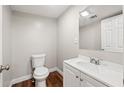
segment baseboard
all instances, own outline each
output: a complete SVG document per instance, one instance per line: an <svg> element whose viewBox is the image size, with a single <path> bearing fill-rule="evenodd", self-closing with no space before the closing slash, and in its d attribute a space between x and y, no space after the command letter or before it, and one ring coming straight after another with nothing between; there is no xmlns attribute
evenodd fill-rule
<svg viewBox="0 0 124 93"><path fill-rule="evenodd" d="M28 74L30 75L23 76L12 80L10 83L9 87L10 87L14 84L27 80L32 78L32 74ZM63 72L57 67L52 67L54 68L50 68L49 71L50 72L58 71L63 77Z"/></svg>
<svg viewBox="0 0 124 93"><path fill-rule="evenodd" d="M56 71L57 69L57 73L58 71L63 77L63 71L61 70L57 67Z"/></svg>
<svg viewBox="0 0 124 93"><path fill-rule="evenodd" d="M63 77L63 72L57 67L52 67L54 68L50 68L49 71L49 72L53 72L55 71L59 72Z"/></svg>
<svg viewBox="0 0 124 93"><path fill-rule="evenodd" d="M25 76L24 76L14 79L10 82L10 87L14 84L27 80L32 78L32 75L30 74Z"/></svg>
<svg viewBox="0 0 124 93"><path fill-rule="evenodd" d="M13 87L11 86L13 85L12 80L9 85L9 87Z"/></svg>
<svg viewBox="0 0 124 93"><path fill-rule="evenodd" d="M49 72L52 72L57 71L57 67L52 67L54 68L49 68Z"/></svg>

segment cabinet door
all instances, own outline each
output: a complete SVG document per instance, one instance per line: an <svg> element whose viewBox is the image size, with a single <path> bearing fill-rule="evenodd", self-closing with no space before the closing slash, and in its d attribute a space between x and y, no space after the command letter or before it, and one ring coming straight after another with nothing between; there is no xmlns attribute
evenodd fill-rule
<svg viewBox="0 0 124 93"><path fill-rule="evenodd" d="M81 87L96 87L94 85L86 80L82 80L84 81L81 81Z"/></svg>
<svg viewBox="0 0 124 93"><path fill-rule="evenodd" d="M83 73L81 73L81 86L84 87L108 87L106 85L98 81L87 75Z"/></svg>
<svg viewBox="0 0 124 93"><path fill-rule="evenodd" d="M71 67L65 66L64 64L64 87L80 87L80 78L79 80L80 76L78 76L80 72L77 70Z"/></svg>

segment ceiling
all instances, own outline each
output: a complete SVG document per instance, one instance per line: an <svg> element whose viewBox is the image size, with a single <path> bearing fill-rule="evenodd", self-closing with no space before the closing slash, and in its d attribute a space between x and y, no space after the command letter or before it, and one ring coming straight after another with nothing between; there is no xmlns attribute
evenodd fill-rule
<svg viewBox="0 0 124 93"><path fill-rule="evenodd" d="M56 18L60 16L69 6L70 5L12 5L11 8L13 11L17 11L22 12L33 14L43 16L52 18Z"/></svg>
<svg viewBox="0 0 124 93"><path fill-rule="evenodd" d="M91 5L93 6L89 6L86 10L87 11L91 14L90 15L86 17L83 17L81 15L79 20L80 22L80 27L85 26L96 21L99 21L108 17L122 13L122 5ZM98 16L94 18L89 18L92 16L94 15Z"/></svg>

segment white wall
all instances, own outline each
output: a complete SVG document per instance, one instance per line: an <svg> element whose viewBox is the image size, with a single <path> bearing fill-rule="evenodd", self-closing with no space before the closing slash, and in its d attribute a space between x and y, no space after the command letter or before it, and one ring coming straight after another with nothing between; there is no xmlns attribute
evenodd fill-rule
<svg viewBox="0 0 124 93"><path fill-rule="evenodd" d="M3 52L2 50L3 54L3 65L5 65L9 64L10 66L10 70L1 72L3 73L3 86L9 86L10 82L12 79L11 75L12 77L12 72L11 57L11 32L10 27L11 29L10 25L11 27L11 11L9 6L3 6L2 14L3 18L2 16L3 23L2 21L2 32L3 30L2 36L3 44L2 42Z"/></svg>
<svg viewBox="0 0 124 93"><path fill-rule="evenodd" d="M79 19L78 21L79 15L76 13L78 13L80 6L78 7L77 8L72 6L73 7L71 7L66 11L65 12L65 13L58 18L58 60L57 58L58 62L58 66L62 71L63 67L63 60L66 59L77 56L78 54L78 49L79 45L74 43L75 38L78 39L79 23ZM81 8L83 8L82 6Z"/></svg>
<svg viewBox="0 0 124 93"><path fill-rule="evenodd" d="M55 67L57 65L56 56L56 30L57 32L56 25L56 20L54 19L37 16L24 13L17 12L13 12L12 21L12 55L13 73L13 79L30 74L31 74L31 63L30 58L32 54L46 53L46 66L49 68Z"/></svg>
<svg viewBox="0 0 124 93"><path fill-rule="evenodd" d="M95 22L87 25L79 28L79 48L82 49L99 50L101 49L101 27L100 23L101 25L100 21L97 22Z"/></svg>
<svg viewBox="0 0 124 93"><path fill-rule="evenodd" d="M2 64L2 61L1 63L2 59L2 6L0 4L0 64Z"/></svg>
<svg viewBox="0 0 124 93"><path fill-rule="evenodd" d="M59 17L58 22L58 32L59 38L58 43L59 41L58 48L59 46L58 51L58 67L62 69L63 64L63 60L71 57L78 56L76 55L80 54L88 56L92 56L99 57L102 59L110 61L121 64L123 64L124 60L123 59L123 53L115 53L105 52L97 51L87 50L79 49L79 48L78 44L75 44L74 41L75 38L79 38L79 11L85 9L86 6L74 6L70 8L64 13L64 14Z"/></svg>
<svg viewBox="0 0 124 93"><path fill-rule="evenodd" d="M2 63L2 6L0 4L0 66ZM2 85L2 76L0 72L0 88Z"/></svg>

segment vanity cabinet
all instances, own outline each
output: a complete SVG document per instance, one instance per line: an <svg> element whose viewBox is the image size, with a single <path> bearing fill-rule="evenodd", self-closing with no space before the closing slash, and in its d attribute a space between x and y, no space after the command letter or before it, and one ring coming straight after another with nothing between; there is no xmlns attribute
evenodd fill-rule
<svg viewBox="0 0 124 93"><path fill-rule="evenodd" d="M107 86L102 83L88 76L75 68L74 68L71 66L64 63L64 87L105 87Z"/></svg>
<svg viewBox="0 0 124 93"><path fill-rule="evenodd" d="M73 68L72 67L65 64L64 65L64 87L79 87L80 85L80 72L77 70Z"/></svg>
<svg viewBox="0 0 124 93"><path fill-rule="evenodd" d="M100 82L94 79L87 75L83 73L81 73L81 78L80 76L81 80L80 79L81 83L81 87L107 87L107 86Z"/></svg>
<svg viewBox="0 0 124 93"><path fill-rule="evenodd" d="M123 52L123 15L118 15L116 16L110 17L106 19L103 19L101 22L101 44L102 48L104 51L119 52Z"/></svg>
<svg viewBox="0 0 124 93"><path fill-rule="evenodd" d="M84 81L81 81L81 87L95 87L93 84L86 80L82 80Z"/></svg>

